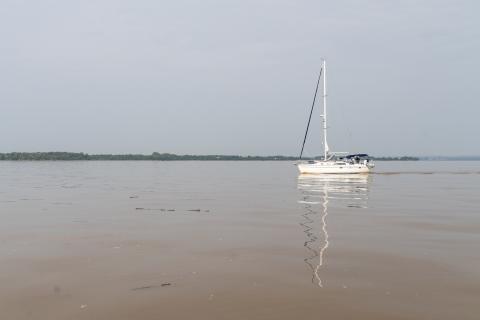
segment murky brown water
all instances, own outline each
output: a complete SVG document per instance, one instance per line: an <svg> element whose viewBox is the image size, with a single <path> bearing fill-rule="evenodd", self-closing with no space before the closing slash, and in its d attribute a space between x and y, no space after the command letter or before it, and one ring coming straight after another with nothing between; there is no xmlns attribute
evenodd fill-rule
<svg viewBox="0 0 480 320"><path fill-rule="evenodd" d="M480 162L377 162L377 173L369 176L299 176L291 163L279 162L0 162L0 319L293 319L297 318L346 319L480 319Z"/></svg>

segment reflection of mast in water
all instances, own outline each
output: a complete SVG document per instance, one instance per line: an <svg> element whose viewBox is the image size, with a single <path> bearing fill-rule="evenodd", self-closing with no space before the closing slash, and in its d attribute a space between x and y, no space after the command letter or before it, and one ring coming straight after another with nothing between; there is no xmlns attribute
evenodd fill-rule
<svg viewBox="0 0 480 320"><path fill-rule="evenodd" d="M368 175L358 174L343 175L335 174L309 175L303 174L298 177L298 189L302 192L302 197L299 203L303 204L306 212L301 216L305 219L300 224L303 228L307 238L304 245L311 254L303 260L312 269L312 283L317 282L320 287L324 287L320 274L321 269L325 262L326 251L329 245L329 236L327 230L328 205L330 200L335 204L345 207L366 208L368 193ZM321 230L318 231L319 235L317 237L315 224L316 216L321 212ZM321 237L321 242L318 250L315 244ZM317 206L321 205L322 209Z"/></svg>

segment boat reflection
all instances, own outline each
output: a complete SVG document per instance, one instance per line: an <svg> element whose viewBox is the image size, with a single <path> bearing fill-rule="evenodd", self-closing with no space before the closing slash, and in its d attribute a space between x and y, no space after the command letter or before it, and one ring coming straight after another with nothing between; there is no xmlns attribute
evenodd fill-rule
<svg viewBox="0 0 480 320"><path fill-rule="evenodd" d="M368 174L324 174L320 175L302 174L298 178L298 188L301 193L301 198L298 202L302 204L305 212L302 215L303 219L300 224L304 229L306 235L306 239L304 245L307 249L309 253L304 260L312 271L312 282L321 287L325 286L321 277L322 268L325 264L326 252L330 244L327 226L327 217L329 213L329 207L367 208L369 176Z"/></svg>

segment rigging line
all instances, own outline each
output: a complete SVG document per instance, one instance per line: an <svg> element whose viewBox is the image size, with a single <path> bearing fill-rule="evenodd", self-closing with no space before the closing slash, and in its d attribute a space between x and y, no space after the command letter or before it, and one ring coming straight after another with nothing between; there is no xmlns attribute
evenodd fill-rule
<svg viewBox="0 0 480 320"><path fill-rule="evenodd" d="M311 108L309 117L305 134L301 150L299 157L299 159L301 159L303 154L305 144L308 133L309 127L311 120L314 107L318 90L323 68L321 68L320 71L317 82L313 100Z"/></svg>

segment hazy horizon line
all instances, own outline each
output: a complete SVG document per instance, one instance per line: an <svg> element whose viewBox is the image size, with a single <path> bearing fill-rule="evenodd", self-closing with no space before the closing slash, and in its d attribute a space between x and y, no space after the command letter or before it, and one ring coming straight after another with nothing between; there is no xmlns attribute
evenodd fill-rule
<svg viewBox="0 0 480 320"><path fill-rule="evenodd" d="M177 156L227 156L250 157L276 157L299 158L298 155L272 154L263 155L253 154L237 154L215 153L204 153L200 154L188 153L180 153L162 152L154 151L150 153L108 153L104 152L100 153L93 152L93 153L78 151L60 151L18 151L0 152L0 154L13 154L17 153L22 154L60 153L80 154L91 155L112 155L116 156L127 155L136 155L149 156L155 154L165 154ZM473 158L473 160L480 160L480 155L409 155L369 155L373 157L386 158L413 157L423 160L448 159L458 159ZM324 157L320 153L319 155L308 156L304 156L301 158L313 158Z"/></svg>

